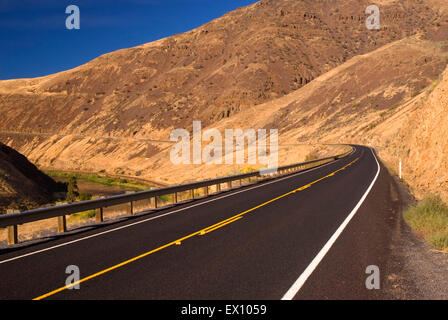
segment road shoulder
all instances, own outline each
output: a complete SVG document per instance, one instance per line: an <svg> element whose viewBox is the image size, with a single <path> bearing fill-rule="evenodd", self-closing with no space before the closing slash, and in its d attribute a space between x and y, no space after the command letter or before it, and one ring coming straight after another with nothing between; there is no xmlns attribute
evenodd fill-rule
<svg viewBox="0 0 448 320"><path fill-rule="evenodd" d="M421 239L415 236L413 232L403 219L403 212L407 207L416 203L415 199L404 184L395 176L391 178L391 196L397 200L400 204L398 212L397 226L392 238L390 264L389 268L390 272L387 276L387 285L393 298L396 299L448 299L448 254L438 251L426 243Z"/></svg>

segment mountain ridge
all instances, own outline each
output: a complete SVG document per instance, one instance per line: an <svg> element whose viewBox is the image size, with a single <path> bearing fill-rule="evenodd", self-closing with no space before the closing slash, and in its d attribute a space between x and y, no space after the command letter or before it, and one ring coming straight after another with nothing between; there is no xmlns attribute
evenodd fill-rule
<svg viewBox="0 0 448 320"><path fill-rule="evenodd" d="M368 134L384 119L394 114L400 106L436 81L445 68L448 30L447 4L436 0L406 1L378 0L382 14L382 30L367 31L365 8L372 3L364 0L339 2L330 7L331 1L282 1L262 1L227 14L191 31L132 48L109 53L77 68L50 76L33 79L0 81L0 110L4 115L0 135L3 141L24 153L39 165L64 169L72 168L95 171L103 170L147 177L152 180L165 179L162 183L173 183L203 178L204 171L202 166L172 168L166 158L170 144L140 141L144 139L167 140L172 129L181 127L191 131L192 120L202 120L204 127L231 128L237 127L280 128L280 142L284 144L369 142ZM300 155L289 156L291 149L285 150L282 161L300 161L310 149L306 148ZM233 168L223 167L209 172L211 176L227 173ZM369 61L377 66L362 65L356 61ZM289 105L277 108L284 101L291 100ZM314 88L320 88L326 95L319 94ZM331 95L332 101L324 101Z"/></svg>

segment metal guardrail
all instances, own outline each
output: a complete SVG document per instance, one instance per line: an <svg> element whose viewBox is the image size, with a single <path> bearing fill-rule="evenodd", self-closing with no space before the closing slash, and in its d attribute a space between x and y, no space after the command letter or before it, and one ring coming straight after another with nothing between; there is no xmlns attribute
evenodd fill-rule
<svg viewBox="0 0 448 320"><path fill-rule="evenodd" d="M340 159L354 152L353 146L351 151L338 155L306 162L279 167L275 173L270 175L266 175L261 170L247 173L185 184L120 195L80 202L31 210L15 213L0 215L0 228L8 227L8 244L14 244L18 243L18 225L58 217L58 232L67 232L67 227L66 216L69 215L90 210L95 210L96 222L103 222L103 208L123 204L128 204L127 214L134 215L134 208L133 203L140 200L154 199L154 208L158 208L157 197L168 195L173 195L173 204L178 203L178 193L190 191L190 200L195 199L194 190L204 188L204 192L205 196L209 195L209 186L216 186L216 192L220 192L222 184L227 183L227 190L233 189L232 182L239 181L239 186L242 186L242 181L248 179L250 184L253 177L256 181L270 179L311 168Z"/></svg>

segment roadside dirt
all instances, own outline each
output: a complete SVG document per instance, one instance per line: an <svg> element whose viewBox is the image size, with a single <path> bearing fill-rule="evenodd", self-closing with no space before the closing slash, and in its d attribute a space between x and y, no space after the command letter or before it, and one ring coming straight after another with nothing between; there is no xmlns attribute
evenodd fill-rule
<svg viewBox="0 0 448 320"><path fill-rule="evenodd" d="M448 278L446 275L448 271L448 254L438 251L416 236L404 220L402 214L405 209L417 202L410 192L406 185L397 177L393 176L391 183L391 195L393 199L400 207L398 211L400 216L396 223L396 230L393 237L391 247L391 253L388 270L391 272L387 275L387 282L388 288L393 299L400 299L423 300L431 299L442 300L448 299Z"/></svg>

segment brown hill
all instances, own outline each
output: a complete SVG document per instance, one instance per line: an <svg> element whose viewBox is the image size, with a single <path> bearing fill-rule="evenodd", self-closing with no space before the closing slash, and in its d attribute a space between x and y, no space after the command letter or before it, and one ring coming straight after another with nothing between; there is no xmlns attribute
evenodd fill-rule
<svg viewBox="0 0 448 320"><path fill-rule="evenodd" d="M280 99L268 102L252 110L245 111L218 125L222 128L230 126L266 127L273 126L280 128L282 141L290 143L310 142L315 143L350 143L370 145L376 147L380 155L393 172L397 173L399 158L403 160L403 178L410 186L414 194L421 198L426 192L437 192L448 200L448 147L445 137L448 130L448 76L447 62L448 58L447 42L437 42L411 37L390 44L368 54L356 57L316 79L307 86Z"/></svg>
<svg viewBox="0 0 448 320"><path fill-rule="evenodd" d="M376 1L381 8L382 28L378 31L367 31L365 10L371 1L276 0L264 1L237 10L192 31L144 45L107 54L75 69L42 78L0 81L0 110L5 118L0 127L2 140L18 149L41 166L65 169L77 169L139 175L155 180L165 177L171 182L180 182L205 173L200 167L172 167L167 157L171 145L165 142L149 141L144 139L167 140L173 127L191 128L192 120L202 120L204 124L219 128L244 127L281 129L281 143L342 142L366 141L366 134L384 118L389 118L400 104L412 98L438 78L446 65L445 55L447 23L445 2L438 0ZM283 161L299 160L288 155L293 148L285 147Z"/></svg>
<svg viewBox="0 0 448 320"><path fill-rule="evenodd" d="M380 153L392 167L393 172L397 172L399 158L403 163L403 178L410 186L413 193L421 198L428 192L441 194L448 201L448 141L446 137L448 130L448 67L441 77L414 99L402 106L402 110L388 120L383 123L370 133L368 142L379 144L383 148Z"/></svg>
<svg viewBox="0 0 448 320"><path fill-rule="evenodd" d="M7 207L11 207L16 209L27 206L33 206L46 203L52 200L52 193L57 190L57 185L55 181L40 171L24 156L13 149L1 143L0 144L0 213Z"/></svg>
<svg viewBox="0 0 448 320"><path fill-rule="evenodd" d="M259 104L287 94L303 86L313 79L356 55L366 53L385 44L430 29L441 16L428 2L411 0L382 2L382 30L370 32L365 27L365 9L371 2L358 0L337 1L317 0L276 0L259 2L248 7L239 9L192 31L133 48L110 53L72 70L36 79L1 81L0 86L1 111L6 117L2 127L4 131L22 131L95 135L132 136L158 139L166 137L166 128L191 126L192 119L200 119L209 123L228 117L247 107Z"/></svg>

